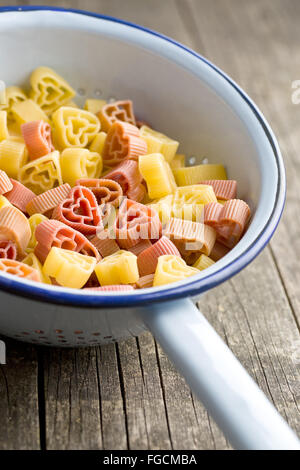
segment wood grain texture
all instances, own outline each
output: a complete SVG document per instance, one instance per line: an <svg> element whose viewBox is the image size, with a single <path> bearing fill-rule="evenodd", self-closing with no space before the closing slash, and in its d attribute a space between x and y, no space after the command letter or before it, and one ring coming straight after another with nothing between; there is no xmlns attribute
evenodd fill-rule
<svg viewBox="0 0 300 470"><path fill-rule="evenodd" d="M101 409L101 429L104 449L127 449L128 445L127 424L126 420L124 399L122 392L120 380L118 360L116 348L115 344L110 344L97 349L97 368L99 388L99 393Z"/></svg>
<svg viewBox="0 0 300 470"><path fill-rule="evenodd" d="M64 449L102 449L102 437L100 425L100 413L97 368L96 348L88 348L86 349L73 349L68 350L52 349L44 350L45 417L46 427L46 447L53 450Z"/></svg>
<svg viewBox="0 0 300 470"><path fill-rule="evenodd" d="M121 379L124 391L125 409L127 418L128 440L129 449L167 449L171 448L166 414L161 387L160 378L158 368L154 341L149 334L144 334L138 339L133 338L119 344L118 351L120 362Z"/></svg>
<svg viewBox="0 0 300 470"><path fill-rule="evenodd" d="M299 201L300 158L298 150L300 145L299 121L300 107L291 102L291 81L300 79L299 28L300 3L296 0L182 0L149 0L142 2L135 0L67 0L51 2L51 6L82 8L122 18L155 29L184 43L209 58L237 81L256 102L272 125L280 144L286 166L288 182L287 203L282 221L270 245L254 262L235 278L205 295L199 303L201 309L235 354L293 428L300 434L300 339L299 335L300 313L300 232ZM0 417L0 448L36 448L41 445L51 449L164 449L230 449L229 444L203 407L191 393L166 356L148 332L137 340L133 338L123 343L78 351L38 350L11 342L8 365L1 367L0 384Z"/></svg>
<svg viewBox="0 0 300 470"><path fill-rule="evenodd" d="M39 421L38 376L38 359L35 347L2 338L6 344L6 365L0 365L0 450L35 450L40 448Z"/></svg>

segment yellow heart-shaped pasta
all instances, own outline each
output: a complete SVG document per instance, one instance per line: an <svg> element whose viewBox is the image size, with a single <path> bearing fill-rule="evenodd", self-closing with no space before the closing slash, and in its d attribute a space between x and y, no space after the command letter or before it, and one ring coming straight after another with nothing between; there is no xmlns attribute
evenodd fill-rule
<svg viewBox="0 0 300 470"><path fill-rule="evenodd" d="M60 285L65 287L80 288L84 286L93 272L96 264L96 258L91 256L87 256L73 251L55 247L52 247L45 261L43 268L43 273L48 276L54 278L58 283Z"/></svg>
<svg viewBox="0 0 300 470"><path fill-rule="evenodd" d="M176 189L176 185L172 171L169 165L166 161L164 157L161 153L152 153L154 154L140 155L139 158L139 170L146 182L149 196L151 199L160 198L172 193Z"/></svg>
<svg viewBox="0 0 300 470"><path fill-rule="evenodd" d="M137 256L132 253L124 250L120 250L112 255L106 257L98 263L95 269L95 272L101 286L107 285L122 284L129 284L137 282L139 278L139 274L137 264Z"/></svg>
<svg viewBox="0 0 300 470"><path fill-rule="evenodd" d="M16 103L21 102L27 100L27 97L23 90L19 87L15 86L10 86L5 89L6 103L0 105L0 110L6 110L7 112L7 117L8 121L13 122L15 119L12 112L12 106Z"/></svg>
<svg viewBox="0 0 300 470"><path fill-rule="evenodd" d="M171 162L175 156L179 143L163 134L156 131L152 129L145 125L140 128L140 137L146 141L149 154L155 153L159 153L163 154L167 162Z"/></svg>
<svg viewBox="0 0 300 470"><path fill-rule="evenodd" d="M54 139L57 145L62 149L69 147L77 147L82 148L88 146L100 129L100 121L94 114L87 111L65 106L66 107L61 107L53 113L52 118L54 126Z"/></svg>
<svg viewBox="0 0 300 470"><path fill-rule="evenodd" d="M61 173L59 154L57 150L45 156L34 160L20 168L18 176L18 180L36 194L40 194L55 187L63 184Z"/></svg>
<svg viewBox="0 0 300 470"><path fill-rule="evenodd" d="M60 76L53 70L47 67L39 67L32 72L30 79L30 83L32 88L30 92L30 98L37 103L44 112L49 115L61 106L66 105L76 94L72 87Z"/></svg>
<svg viewBox="0 0 300 470"><path fill-rule="evenodd" d="M153 286L159 286L167 284L181 280L199 273L199 272L196 268L188 266L183 259L178 256L172 255L163 255L158 258L158 262L155 273L154 277Z"/></svg>
<svg viewBox="0 0 300 470"><path fill-rule="evenodd" d="M60 161L63 181L70 184L71 186L75 186L76 180L83 178L99 178L102 170L102 158L98 152L92 152L87 149L77 148L68 148L63 151L61 155Z"/></svg>

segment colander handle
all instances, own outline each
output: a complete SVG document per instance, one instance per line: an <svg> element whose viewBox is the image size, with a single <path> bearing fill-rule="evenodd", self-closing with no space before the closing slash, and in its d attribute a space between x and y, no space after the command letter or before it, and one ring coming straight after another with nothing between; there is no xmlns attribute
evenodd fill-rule
<svg viewBox="0 0 300 470"><path fill-rule="evenodd" d="M275 450L300 449L300 442L296 436L222 340L195 306L191 300L183 299L160 304L151 305L142 312L143 320L190 386L232 444L237 449L264 450Z"/></svg>

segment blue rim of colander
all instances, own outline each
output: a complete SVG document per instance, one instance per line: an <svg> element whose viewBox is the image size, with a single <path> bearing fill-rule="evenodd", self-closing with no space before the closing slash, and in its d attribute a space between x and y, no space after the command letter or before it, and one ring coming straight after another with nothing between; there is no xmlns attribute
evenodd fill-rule
<svg viewBox="0 0 300 470"><path fill-rule="evenodd" d="M11 276L0 276L0 288L15 295L27 297L33 300L40 300L57 304L70 305L77 307L130 307L148 304L152 302L158 302L174 300L179 298L198 295L218 285L227 280L247 266L265 247L273 235L280 220L284 208L286 189L285 171L280 150L275 137L269 125L261 112L250 98L230 77L204 57L178 42L160 33L136 24L113 17L78 9L69 9L38 5L36 6L8 6L0 7L0 13L14 11L46 11L69 12L92 17L125 25L143 31L160 38L176 46L197 58L206 64L227 81L239 94L249 106L260 123L268 139L273 151L277 166L278 174L278 179L275 203L271 214L264 227L254 240L241 255L218 271L200 279L191 280L183 285L170 287L159 291L145 290L138 293L121 293L115 294L102 293L83 295L84 293L68 292L58 289L49 289L20 281Z"/></svg>

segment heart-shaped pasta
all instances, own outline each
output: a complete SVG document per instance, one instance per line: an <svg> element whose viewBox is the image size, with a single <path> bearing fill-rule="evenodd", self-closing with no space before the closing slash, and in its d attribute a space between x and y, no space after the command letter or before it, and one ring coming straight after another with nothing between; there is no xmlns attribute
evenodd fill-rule
<svg viewBox="0 0 300 470"><path fill-rule="evenodd" d="M77 252L55 247L52 247L45 261L43 268L43 273L52 278L61 286L75 288L80 288L84 286L93 272L96 265L96 258L84 255Z"/></svg>
<svg viewBox="0 0 300 470"><path fill-rule="evenodd" d="M180 253L172 241L163 235L158 241L143 251L138 255L138 265L140 276L145 276L149 274L153 274L155 272L159 257L165 255L174 255L180 257Z"/></svg>
<svg viewBox="0 0 300 470"><path fill-rule="evenodd" d="M161 223L158 215L154 210L149 207L131 200L129 199L124 199L121 205L115 224L115 231L118 243L121 248L127 249L137 244L142 239L150 239L154 240L159 239L161 232Z"/></svg>
<svg viewBox="0 0 300 470"><path fill-rule="evenodd" d="M116 121L109 130L106 138L102 155L104 166L108 167L112 167L117 165L126 159L137 159L139 155L143 155L147 153L147 145L140 137L138 128L130 124L120 121Z"/></svg>
<svg viewBox="0 0 300 470"><path fill-rule="evenodd" d="M127 251L121 250L105 258L99 262L96 266L95 271L98 279L101 286L119 284L132 284L136 282L139 278L137 263L137 257L133 254Z"/></svg>
<svg viewBox="0 0 300 470"><path fill-rule="evenodd" d="M190 264L193 264L200 255L202 253L209 255L212 249L216 239L216 231L212 228L200 222L195 222L173 218L171 218L163 232L166 237L170 238L186 261Z"/></svg>
<svg viewBox="0 0 300 470"><path fill-rule="evenodd" d="M56 220L45 220L36 227L35 236L37 243L34 250L35 254L42 263L44 263L47 256L53 246L56 247L74 251L89 256L93 256L98 260L102 259L98 251L94 245L82 234L76 230Z"/></svg>
<svg viewBox="0 0 300 470"><path fill-rule="evenodd" d="M84 186L88 188L92 191L96 198L98 205L101 206L105 204L111 204L115 207L118 207L121 198L123 194L122 189L119 183L111 179L105 178L98 179L88 178L81 178L76 181L76 185Z"/></svg>
<svg viewBox="0 0 300 470"><path fill-rule="evenodd" d="M22 167L27 163L28 157L28 152L22 137L10 136L10 137L0 142L0 166L2 170L6 172L9 177L13 178L17 178L21 167Z"/></svg>
<svg viewBox="0 0 300 470"><path fill-rule="evenodd" d="M10 180L13 186L11 190L7 193L5 195L8 201L20 210L25 213L26 213L26 207L35 196L35 194L29 189L21 183L11 178Z"/></svg>
<svg viewBox="0 0 300 470"><path fill-rule="evenodd" d="M97 201L93 193L88 188L81 186L75 186L70 192L68 197L55 208L53 212L52 217L66 224L84 234L89 234L91 235L96 233L97 229L99 230L103 228L100 210L98 206Z"/></svg>
<svg viewBox="0 0 300 470"><path fill-rule="evenodd" d="M54 139L58 146L62 149L70 147L77 147L82 148L88 146L100 129L100 122L96 115L87 111L65 106L66 107L61 107L53 113L52 118L54 129Z"/></svg>
<svg viewBox="0 0 300 470"><path fill-rule="evenodd" d="M41 214L45 214L50 217L54 208L61 202L66 199L71 190L71 186L67 183L62 185L61 185L51 189L39 195L34 197L26 206L26 210L29 215L32 215L37 213Z"/></svg>
<svg viewBox="0 0 300 470"><path fill-rule="evenodd" d="M18 125L21 125L25 123L42 120L46 122L50 122L47 116L43 111L37 104L37 103L30 99L26 99L28 100L18 102L14 104L11 109L15 120Z"/></svg>
<svg viewBox="0 0 300 470"><path fill-rule="evenodd" d="M183 259L177 256L173 255L165 255L159 257L155 273L153 282L153 286L159 286L179 281L199 273L199 270L193 267L188 266Z"/></svg>
<svg viewBox="0 0 300 470"><path fill-rule="evenodd" d="M22 257L25 250L31 237L31 231L30 226L28 220L24 214L18 209L11 205L3 207L0 211L0 240L12 240L16 245L18 253L18 257Z"/></svg>
<svg viewBox="0 0 300 470"><path fill-rule="evenodd" d="M201 184L196 185L186 186L181 187L177 187L175 193L175 202L185 204L200 204L205 205L211 202L216 202L217 200L216 196L212 187L213 186Z"/></svg>
<svg viewBox="0 0 300 470"><path fill-rule="evenodd" d="M135 116L134 115L132 101L130 100L125 100L121 101L116 101L112 103L105 104L97 115L101 123L102 129L107 132L113 124L117 121L121 121L126 122L135 126L136 124Z"/></svg>
<svg viewBox="0 0 300 470"><path fill-rule="evenodd" d="M212 187L208 185L197 185L178 187L173 194L163 197L150 206L157 211L163 224L169 221L170 217L199 222L203 222L203 213L204 205L210 202L216 202L217 200Z"/></svg>
<svg viewBox="0 0 300 470"><path fill-rule="evenodd" d="M11 240L0 240L0 258L10 259L15 260L17 257L17 248L15 243Z"/></svg>
<svg viewBox="0 0 300 470"><path fill-rule="evenodd" d="M204 223L213 227L214 227L217 232L217 240L229 248L235 246L240 239L245 229L247 223L250 217L250 208L244 201L236 199L228 200L224 205L217 203L211 203L204 207Z"/></svg>
<svg viewBox="0 0 300 470"><path fill-rule="evenodd" d="M26 249L26 253L31 253L34 249L37 243L35 235L35 231L38 225L44 221L48 220L47 217L39 213L36 213L29 217L28 221L30 226L31 232L31 237L28 244Z"/></svg>
<svg viewBox="0 0 300 470"><path fill-rule="evenodd" d="M55 151L45 156L36 159L20 168L18 180L21 182L36 194L40 194L55 187L63 184L60 165L59 152Z"/></svg>
<svg viewBox="0 0 300 470"><path fill-rule="evenodd" d="M7 120L13 122L15 118L12 112L12 107L15 103L20 102L27 100L27 97L23 90L19 87L15 86L10 86L5 89L6 101L6 103L0 105L0 110L6 110L7 112Z"/></svg>
<svg viewBox="0 0 300 470"><path fill-rule="evenodd" d="M0 271L4 272L8 274L11 274L24 279L40 282L40 279L39 274L36 269L33 268L24 263L15 260L9 259L0 259Z"/></svg>
<svg viewBox="0 0 300 470"><path fill-rule="evenodd" d="M145 125L140 127L140 135L147 144L148 152L149 154L156 153L160 153L164 155L166 162L170 163L175 156L179 143L163 134L156 131L152 129Z"/></svg>
<svg viewBox="0 0 300 470"><path fill-rule="evenodd" d="M146 190L145 186L142 183L142 177L139 171L138 164L136 161L130 160L126 160L117 167L112 170L112 171L105 175L105 177L118 182L121 187L123 191L123 195L128 197L128 198L139 202L143 200Z"/></svg>
<svg viewBox="0 0 300 470"><path fill-rule="evenodd" d="M226 171L223 165L219 164L200 164L202 165L190 166L191 167L174 168L173 171L177 185L180 186L193 185L197 184L201 181L210 180L226 180L227 176Z"/></svg>
<svg viewBox="0 0 300 470"><path fill-rule="evenodd" d="M237 194L237 181L233 180L206 180L204 181L200 181L199 184L207 185L211 185L214 191L216 198L222 200L226 200L235 199Z"/></svg>
<svg viewBox="0 0 300 470"><path fill-rule="evenodd" d="M174 177L170 165L166 161L164 157L161 153L153 153L155 154L139 155L139 170L142 176L146 181L149 197L152 199L160 198L169 195L175 191L176 185Z"/></svg>
<svg viewBox="0 0 300 470"><path fill-rule="evenodd" d="M47 67L39 67L32 72L30 79L30 83L32 88L30 92L30 98L36 102L47 115L50 114L60 107L72 100L76 93L73 89L64 79L51 69Z"/></svg>
<svg viewBox="0 0 300 470"><path fill-rule="evenodd" d="M72 186L76 185L76 180L80 178L97 178L100 176L102 169L102 157L96 152L92 152L87 149L77 148L68 148L62 152L60 160L62 176L64 182L68 183Z"/></svg>
<svg viewBox="0 0 300 470"><path fill-rule="evenodd" d="M13 186L11 181L7 174L6 175L5 171L0 170L0 195L2 195L12 190Z"/></svg>
<svg viewBox="0 0 300 470"><path fill-rule="evenodd" d="M109 232L106 228L98 233L94 236L90 238L90 242L95 246L103 258L111 255L115 253L120 250L120 249L117 243L114 238L109 237Z"/></svg>
<svg viewBox="0 0 300 470"><path fill-rule="evenodd" d="M48 154L55 150L52 143L51 132L51 126L46 122L41 120L37 121L33 121L22 124L21 127L22 135L28 151L30 160L33 160Z"/></svg>

